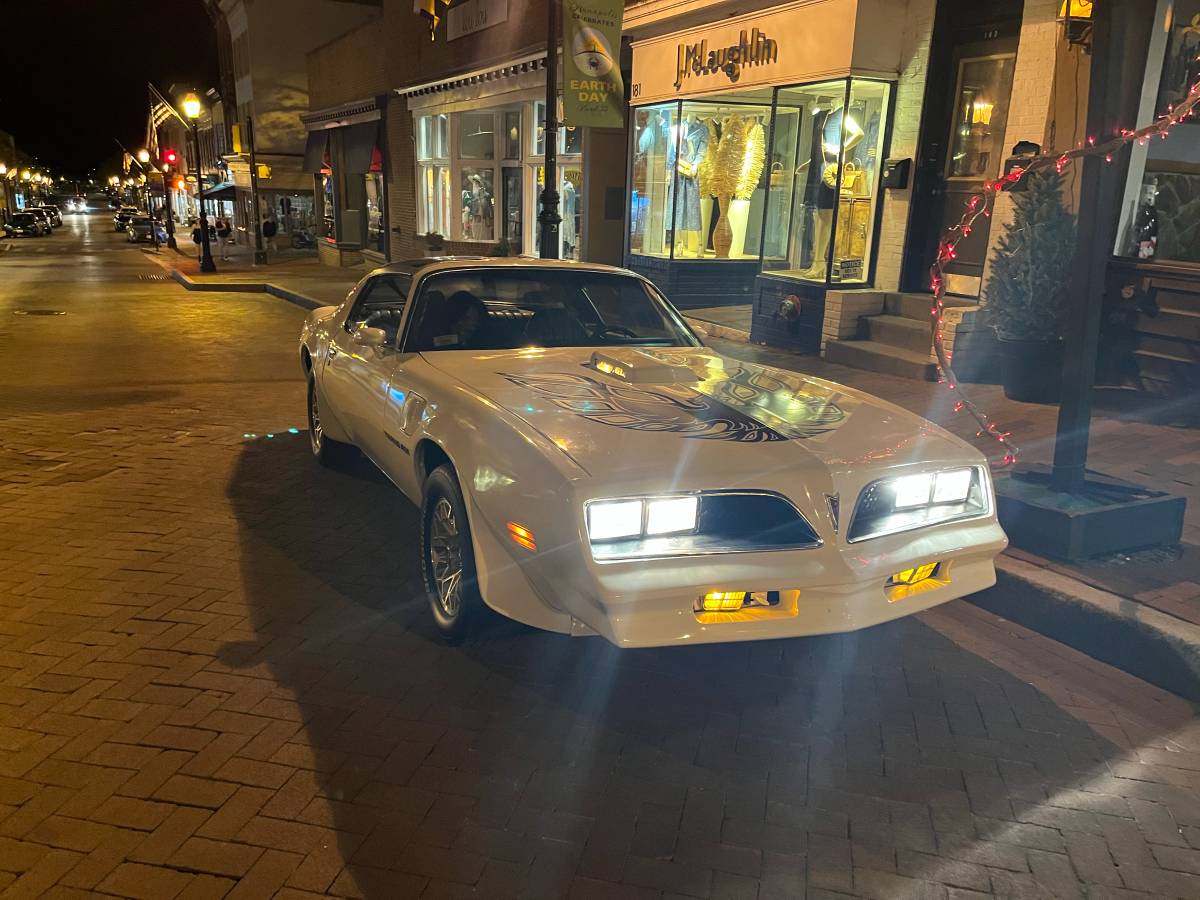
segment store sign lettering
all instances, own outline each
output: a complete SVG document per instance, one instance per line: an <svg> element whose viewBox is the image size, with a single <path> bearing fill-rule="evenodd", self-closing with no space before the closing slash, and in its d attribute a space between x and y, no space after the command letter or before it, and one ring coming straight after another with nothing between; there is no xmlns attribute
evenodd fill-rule
<svg viewBox="0 0 1200 900"><path fill-rule="evenodd" d="M737 82L744 66L770 64L778 61L778 43L757 28L753 28L748 35L746 29L740 32L738 43L727 47L709 50L707 39L691 44L679 44L677 48L677 70L674 85L677 90L681 88L685 80L693 75L702 76L723 72L731 82Z"/></svg>

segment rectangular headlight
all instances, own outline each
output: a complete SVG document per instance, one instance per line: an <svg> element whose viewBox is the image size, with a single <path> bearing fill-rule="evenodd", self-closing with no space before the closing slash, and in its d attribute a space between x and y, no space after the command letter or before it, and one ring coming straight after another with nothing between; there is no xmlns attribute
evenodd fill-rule
<svg viewBox="0 0 1200 900"><path fill-rule="evenodd" d="M957 503L965 501L969 494L973 477L973 470L968 468L945 471L937 473L934 483L932 503L936 504L947 503Z"/></svg>
<svg viewBox="0 0 1200 900"><path fill-rule="evenodd" d="M881 479L866 486L859 496L847 534L848 541L854 542L871 538L988 514L993 506L990 481L983 467L974 466Z"/></svg>
<svg viewBox="0 0 1200 900"><path fill-rule="evenodd" d="M696 496L677 497L647 500L646 535L659 535L693 531L696 525L699 500Z"/></svg>
<svg viewBox="0 0 1200 900"><path fill-rule="evenodd" d="M928 474L918 474L898 478L893 481L894 508L903 509L921 506L928 504L933 480L932 476Z"/></svg>
<svg viewBox="0 0 1200 900"><path fill-rule="evenodd" d="M641 500L594 502L587 506L587 520L589 536L593 540L609 540L627 537L638 537L642 531L642 509L643 503Z"/></svg>

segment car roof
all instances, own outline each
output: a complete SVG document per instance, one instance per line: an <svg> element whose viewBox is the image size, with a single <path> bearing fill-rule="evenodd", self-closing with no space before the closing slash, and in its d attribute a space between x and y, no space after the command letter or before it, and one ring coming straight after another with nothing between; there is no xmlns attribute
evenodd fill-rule
<svg viewBox="0 0 1200 900"><path fill-rule="evenodd" d="M604 264L561 260L549 260L525 257L448 256L430 256L395 262L371 271L371 275L397 273L412 275L471 268L538 268L582 271L605 272L640 277L629 270Z"/></svg>

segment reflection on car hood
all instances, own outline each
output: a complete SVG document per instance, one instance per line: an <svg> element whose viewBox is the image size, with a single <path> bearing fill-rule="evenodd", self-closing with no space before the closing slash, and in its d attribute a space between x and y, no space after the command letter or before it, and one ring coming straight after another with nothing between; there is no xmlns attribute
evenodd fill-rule
<svg viewBox="0 0 1200 900"><path fill-rule="evenodd" d="M864 467L883 467L920 461L978 462L980 454L957 438L923 418L870 395L823 379L742 361L702 348L603 347L478 351L443 351L424 355L430 363L538 429L592 475L635 481L661 474L669 466L682 486L720 473L733 485L761 472L813 468L832 473Z"/></svg>

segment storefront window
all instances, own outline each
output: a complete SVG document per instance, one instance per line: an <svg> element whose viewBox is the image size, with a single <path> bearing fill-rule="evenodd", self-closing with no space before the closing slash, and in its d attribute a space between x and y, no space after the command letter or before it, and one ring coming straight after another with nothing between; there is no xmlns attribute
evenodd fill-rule
<svg viewBox="0 0 1200 900"><path fill-rule="evenodd" d="M559 213L562 221L559 230L559 259L581 260L580 238L582 229L581 214L582 169L579 161L562 163L558 168L559 181ZM542 208L540 197L545 181L543 165L535 165L536 213L540 214ZM535 217L533 241L534 253L540 255L541 241L541 228Z"/></svg>
<svg viewBox="0 0 1200 900"><path fill-rule="evenodd" d="M766 157L771 118L770 94L758 102L749 94L728 96L719 101L693 101L635 110L631 210L631 252L651 256L673 256L678 259L758 259L769 172Z"/></svg>
<svg viewBox="0 0 1200 900"><path fill-rule="evenodd" d="M418 231L423 234L435 233L445 236L450 236L451 187L449 160L449 116L445 114L420 116L417 120L418 182Z"/></svg>
<svg viewBox="0 0 1200 900"><path fill-rule="evenodd" d="M1009 97L1015 68L1015 53L964 59L959 64L954 125L947 162L947 178L979 178L997 174L999 160L1003 158L1008 104L1000 99Z"/></svg>
<svg viewBox="0 0 1200 900"><path fill-rule="evenodd" d="M418 119L418 156L422 159L433 159L444 158L449 155L449 123L447 114L424 116Z"/></svg>
<svg viewBox="0 0 1200 900"><path fill-rule="evenodd" d="M1132 147L1129 179L1116 252L1146 262L1156 261L1200 263L1200 162L1200 125L1189 120L1173 127L1169 140L1154 140ZM1178 0L1173 5L1161 63L1155 59L1147 64L1151 78L1156 70L1161 72L1154 113L1161 116L1186 99L1192 87L1200 77L1200 0ZM1149 124L1149 109L1144 109L1137 126Z"/></svg>
<svg viewBox="0 0 1200 900"><path fill-rule="evenodd" d="M630 248L632 253L650 256L669 256L671 248L668 240L670 195L673 188L672 168L676 147L678 104L672 103L659 106L638 108L633 111L633 147L630 207Z"/></svg>
<svg viewBox="0 0 1200 900"><path fill-rule="evenodd" d="M382 172L373 172L365 175L365 196L367 248L383 253L385 249L385 237L383 223L384 194Z"/></svg>
<svg viewBox="0 0 1200 900"><path fill-rule="evenodd" d="M418 231L436 231L452 240L506 244L510 253L537 253L539 200L544 145L541 138L544 101L526 99L499 108L416 116ZM560 212L564 219L560 234L560 257L580 259L582 220L582 128L562 128L559 141ZM432 156L439 146L439 129L445 129L449 139L442 142L446 156Z"/></svg>
<svg viewBox="0 0 1200 900"><path fill-rule="evenodd" d="M851 84L848 99L844 80L777 90L774 141L768 177L769 197L765 217L763 256L764 271L801 279L839 283L862 283L868 278L874 228L876 198L890 92L889 84L855 79Z"/></svg>
<svg viewBox="0 0 1200 900"><path fill-rule="evenodd" d="M334 186L334 178L331 170L325 169L318 175L318 184L322 207L322 219L321 236L333 240L336 236Z"/></svg>
<svg viewBox="0 0 1200 900"><path fill-rule="evenodd" d="M462 113L459 117L459 157L463 159L490 160L495 158L495 114L490 111L478 113Z"/></svg>

